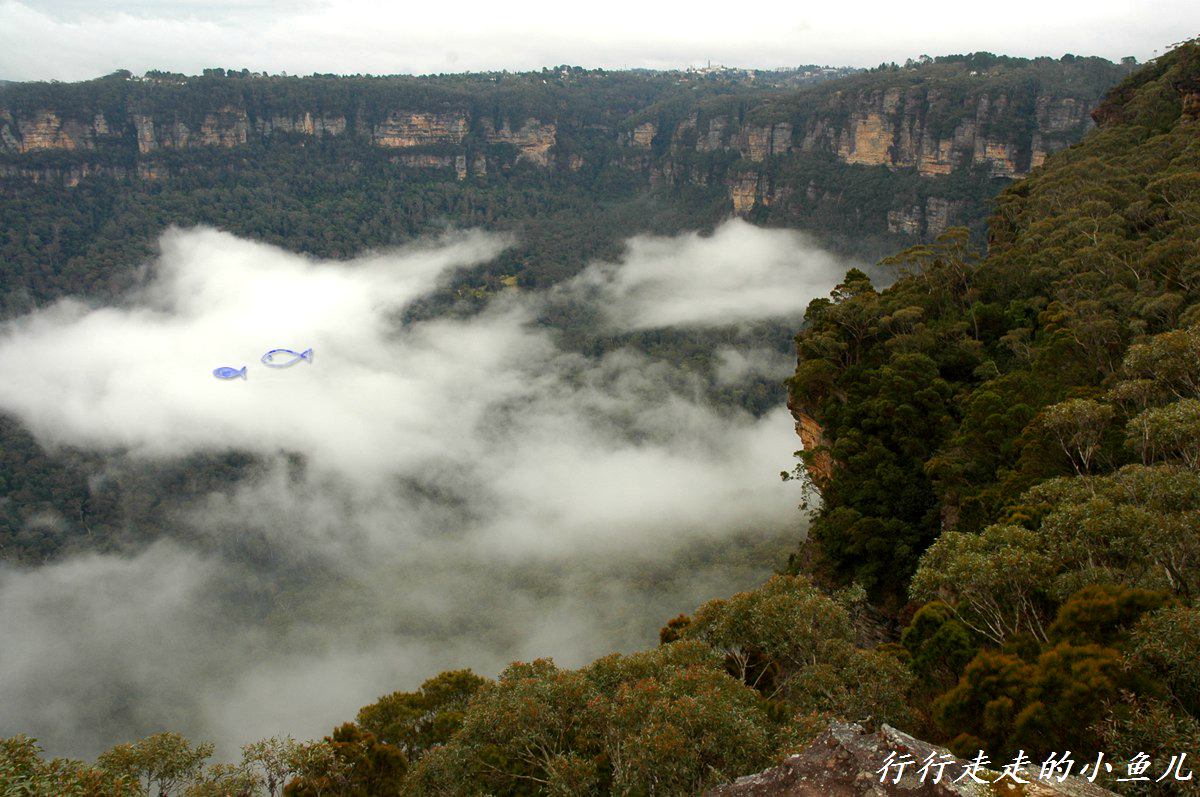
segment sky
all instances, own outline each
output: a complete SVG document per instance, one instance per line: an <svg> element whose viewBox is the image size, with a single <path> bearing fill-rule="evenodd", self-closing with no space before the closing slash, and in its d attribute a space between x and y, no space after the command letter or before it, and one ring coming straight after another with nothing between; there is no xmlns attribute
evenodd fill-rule
<svg viewBox="0 0 1200 797"><path fill-rule="evenodd" d="M86 450L98 458L93 482L155 497L152 519L138 518L114 549L82 550L35 568L0 564L0 735L33 734L52 753L83 756L166 729L217 742L226 758L242 743L277 734L318 738L384 693L411 689L443 669L470 667L490 677L512 660L552 657L563 666L579 666L603 654L651 647L665 621L711 598L755 586L793 550L804 534L801 485L778 477L794 465L794 422L782 404L782 381L795 366L790 357L737 332L773 319L794 330L811 298L827 294L847 267L802 234L731 220L708 236L634 237L616 262L598 262L549 294L503 291L479 315L398 322L403 309L460 270L491 259L512 241L494 232L458 232L343 262L321 261L210 229L170 230L140 287L108 306L66 299L0 326L0 412L17 417L47 451ZM712 374L626 347L589 357L564 347L541 320L547 302L572 303L605 334L652 329L725 329ZM202 492L174 496L168 475L198 457L234 450L253 455L255 466ZM779 386L780 403L760 417L710 400L711 388L757 377ZM313 359L279 370L261 365L261 353L280 346L314 350ZM247 367L247 379L215 380L217 366ZM736 286L718 275L740 258Z"/></svg>
<svg viewBox="0 0 1200 797"><path fill-rule="evenodd" d="M136 0L0 0L0 80L80 80L127 68L138 74L152 68L194 74L213 66L279 73L414 74L506 69L513 71L565 64L609 68L678 68L709 63L765 69L811 63L866 67L925 54L936 55L983 50L1021 56L1076 54L1147 60L1170 45L1200 33L1200 4L1187 0L1098 0L1047 3L1041 0L983 3L946 0L918 3L870 0L848 4L762 0L751 5L616 0L604 3L567 3L560 0L524 0L520 2L382 3L357 0L233 0L213 3Z"/></svg>

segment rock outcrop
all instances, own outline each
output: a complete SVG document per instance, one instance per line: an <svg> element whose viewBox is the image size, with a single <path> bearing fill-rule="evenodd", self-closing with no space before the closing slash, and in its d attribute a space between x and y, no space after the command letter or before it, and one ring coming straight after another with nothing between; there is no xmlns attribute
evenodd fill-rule
<svg viewBox="0 0 1200 797"><path fill-rule="evenodd" d="M516 147L518 151L518 161L524 161L543 167L551 166L551 149L555 146L557 129L555 124L542 122L537 119L528 118L514 131L506 122L497 130L490 119L483 122L485 141L494 144L506 144Z"/></svg>
<svg viewBox="0 0 1200 797"><path fill-rule="evenodd" d="M789 396L787 406L795 421L795 429L806 455L804 463L810 481L819 490L823 490L832 477L833 467L832 457L826 445L823 427L802 407L795 401L793 396Z"/></svg>
<svg viewBox="0 0 1200 797"><path fill-rule="evenodd" d="M110 132L103 114L96 114L89 123L73 119L63 119L53 110L43 110L24 118L16 119L8 111L0 111L0 148L23 153L52 150L64 150L69 151L95 149L95 135L106 135Z"/></svg>
<svg viewBox="0 0 1200 797"><path fill-rule="evenodd" d="M378 146L390 148L410 148L441 144L460 144L466 136L469 125L468 116L463 112L432 113L413 110L399 110L389 113L383 122L372 127L371 141Z"/></svg>
<svg viewBox="0 0 1200 797"><path fill-rule="evenodd" d="M97 175L155 180L170 177L172 167L160 157L163 153L208 148L237 148L252 143L267 143L279 136L317 139L353 135L374 147L401 152L389 160L399 167L417 169L453 169L458 180L488 175L489 148L499 147L494 159L500 164L523 162L545 169L554 167L558 125L529 116L515 126L483 117L475 127L468 111L429 111L407 108L390 111L374 124L360 116L314 111L287 112L268 108L249 109L239 105L224 105L185 120L178 114L133 108L120 124L111 124L102 112L85 119L50 109L21 114L0 106L0 156L8 156L9 163L0 164L0 179L74 186L87 177ZM74 164L34 162L34 158L55 153L71 153L80 159ZM137 162L131 169L124 158L98 158L101 148L110 153L130 152ZM585 161L577 152L566 159L568 170L579 170ZM11 156L24 156L23 160L13 161Z"/></svg>
<svg viewBox="0 0 1200 797"><path fill-rule="evenodd" d="M276 133L290 133L317 138L344 134L347 128L347 121L345 115L329 114L316 114L306 111L297 115L279 113L256 119L255 128L261 136L266 137Z"/></svg>
<svg viewBox="0 0 1200 797"><path fill-rule="evenodd" d="M727 153L739 159L724 178L735 213L748 214L755 206L783 205L777 192L787 181L755 178L789 170L790 165L829 156L848 166L876 167L909 172L932 179L968 170L981 178L1020 179L1042 164L1047 156L1080 139L1093 125L1090 114L1100 97L1063 94L1047 89L1031 94L982 87L965 93L932 83L912 82L906 86L839 91L824 86L801 95L807 100L784 106L767 104L747 112L694 113L670 125L642 122L620 140L633 153L647 150L655 136L670 136L668 162L648 165L653 175L672 175L676 182L705 182L709 175L693 164L713 153ZM915 236L934 235L957 223L962 206L938 196L934 205L895 206L888 222L890 232ZM632 168L647 168L644 158L632 157L628 161Z"/></svg>
<svg viewBox="0 0 1200 797"><path fill-rule="evenodd" d="M629 146L642 149L650 149L654 138L657 132L657 126L651 122L644 122L634 127L629 133L626 142Z"/></svg>
<svg viewBox="0 0 1200 797"><path fill-rule="evenodd" d="M1113 793L1078 777L1037 779L1038 772L1025 770L1020 785L1010 778L997 780L1004 764L998 765L996 771L978 773L978 779L991 782L980 783L969 777L960 778L969 762L951 756L947 750L924 742L885 725L872 734L855 724L835 723L801 752L789 757L780 765L705 792L705 797L978 797L1009 794L1030 797L1115 797ZM906 768L897 782L894 767L882 779L880 772L890 753L916 761ZM919 767L931 754L937 763L948 762L938 782L934 783L936 767L927 771L924 781L919 775Z"/></svg>

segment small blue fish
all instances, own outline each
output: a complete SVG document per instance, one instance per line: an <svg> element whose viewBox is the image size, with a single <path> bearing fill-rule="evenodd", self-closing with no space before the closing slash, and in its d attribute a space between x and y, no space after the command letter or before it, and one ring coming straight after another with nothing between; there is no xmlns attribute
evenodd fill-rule
<svg viewBox="0 0 1200 797"><path fill-rule="evenodd" d="M218 368L213 371L213 375L220 379L228 380L238 378L247 379L247 367L244 366L240 369L225 366Z"/></svg>
<svg viewBox="0 0 1200 797"><path fill-rule="evenodd" d="M312 363L313 349L311 348L299 353L290 349L281 348L272 350L263 355L262 359L262 363L271 367L279 368L288 367L304 360ZM274 362L275 355L291 355L292 359L282 362Z"/></svg>

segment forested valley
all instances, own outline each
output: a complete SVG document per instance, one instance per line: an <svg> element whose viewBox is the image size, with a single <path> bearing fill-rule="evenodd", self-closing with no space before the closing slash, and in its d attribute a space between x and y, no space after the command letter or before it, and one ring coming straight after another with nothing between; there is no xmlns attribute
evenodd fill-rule
<svg viewBox="0 0 1200 797"><path fill-rule="evenodd" d="M1103 751L1117 767L1097 782L1121 794L1197 793L1197 782L1118 783L1133 756L1200 762L1200 49L1190 41L1123 77L1092 112L1096 127L1020 175L999 178L984 165L938 177L962 201L960 224L906 234L843 218L822 242L856 264L786 332L796 366L783 391L765 374L733 386L713 377L716 347L734 342L779 350L780 320L700 330L604 329L570 296L540 307L532 323L552 327L566 351L598 358L624 346L704 373L706 399L758 417L786 401L806 446L784 480L806 484L807 533L761 585L661 620L660 645L568 669L547 658L514 662L493 678L456 667L365 705L321 740L298 742L286 733L244 746L241 760L214 763L213 745L168 730L113 746L93 760L51 757L23 734L0 741L0 780L13 795L250 795L694 794L764 768L805 747L834 720L893 726L968 758L986 750L996 771L1020 753L1038 764L1057 751L1091 762ZM713 228L732 211L725 181L646 180L656 152L671 148L671 117L686 120L696 99L646 76L628 76L581 118L626 101L627 133L653 115L656 136L633 169L616 138L582 147L583 165L573 170L560 138L560 166L544 170L498 150L484 155L490 175L510 169L503 183L468 177L405 181L389 171L387 154L337 139L248 145L234 165L220 149L174 153L169 180L134 184L110 173L66 187L6 180L3 199L4 311L10 318L65 295L111 299L128 290L163 226L204 224L315 256L339 258L449 226L496 225L519 242L408 306L404 323L482 313L495 295L567 286L591 261L618 258L625 236ZM83 450L46 453L16 418L4 418L0 468L0 552L12 566L33 567L77 552L134 545L155 513L132 482L109 492L89 478L98 455ZM766 227L819 227L824 215L869 193L875 222L885 219L898 186L927 186L918 170L767 154L746 217ZM807 95L853 80L855 91L937 69L957 69L952 85L981 70L1051 69L1051 63L972 62L969 58L841 76L789 94L737 81L704 88L700 108L743 103L748 117L787 119L799 131ZM179 461L162 478L177 495L202 494L254 466L254 456L236 451ZM800 187L835 168L838 199L789 216L763 199L761 178L792 174ZM694 149L671 161L676 176L698 156ZM117 119L128 98L116 91L109 116ZM211 91L243 78L212 75ZM25 87L29 109L48 103ZM64 523L30 522L53 510ZM872 262L885 242L894 253ZM865 247L847 244L860 229Z"/></svg>

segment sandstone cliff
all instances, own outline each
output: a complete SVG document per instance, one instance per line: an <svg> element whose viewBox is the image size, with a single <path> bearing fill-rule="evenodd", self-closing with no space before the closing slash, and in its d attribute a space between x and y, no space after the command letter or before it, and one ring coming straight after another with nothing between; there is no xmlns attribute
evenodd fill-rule
<svg viewBox="0 0 1200 797"><path fill-rule="evenodd" d="M889 233L932 238L964 219L965 204L948 190L939 194L937 178L969 173L977 180L1021 178L1042 164L1048 155L1078 141L1092 126L1090 114L1099 99L1099 91L1065 93L1053 88L988 89L983 81L977 90L953 92L928 81L910 85L837 91L817 87L785 101L765 101L758 106L717 112L699 110L673 123L640 122L622 137L632 167L649 169L653 181L669 184L706 184L716 181L725 186L733 212L743 216L760 207L783 211L814 203L826 191L840 192L840 186L796 184L795 173L812 169L811 164L832 160L849 167L879 168L927 179L927 190L912 193L912 202L899 196L885 215ZM640 156L656 140L670 142L656 161ZM725 164L714 164L713 155L726 155Z"/></svg>
<svg viewBox="0 0 1200 797"><path fill-rule="evenodd" d="M314 110L298 111L228 104L187 116L131 106L120 123L111 123L102 112L86 117L50 108L21 112L0 106L0 157L9 156L0 166L0 178L77 185L80 180L98 174L154 180L169 176L170 169L162 153L271 144L273 140L352 138L379 149L400 151L390 161L398 166L419 169L453 169L457 179L487 175L489 158L499 168L525 162L546 170L555 164L557 124L528 116L515 125L510 119L476 118L467 110L430 110L410 107L389 109L373 121L364 113L339 114ZM584 159L576 153L567 160L568 168L578 170ZM70 163L44 160L58 153L76 156Z"/></svg>
<svg viewBox="0 0 1200 797"><path fill-rule="evenodd" d="M811 482L819 490L824 490L832 477L833 465L832 455L828 449L823 427L802 407L796 402L795 397L789 394L787 406L795 421L795 429L805 453L804 465Z"/></svg>
<svg viewBox="0 0 1200 797"><path fill-rule="evenodd" d="M465 112L454 112L442 113L403 109L390 112L383 122L373 126L371 133L371 142L377 146L392 148L411 148L442 144L460 145L466 136L469 128L469 120Z"/></svg>
<svg viewBox="0 0 1200 797"><path fill-rule="evenodd" d="M387 164L384 168L425 171L421 179L498 180L511 173L555 174L587 186L616 184L723 197L730 212L768 223L835 231L845 236L931 238L963 222L981 228L989 199L1006 181L1027 174L1052 153L1078 140L1092 124L1088 116L1104 89L1120 78L1120 67L1094 58L1071 62L1013 59L977 71L969 58L917 68L856 75L802 88L706 93L657 75L654 91L626 91L626 82L640 77L598 75L577 86L572 75L432 78L286 78L231 76L103 79L83 84L7 84L0 92L0 182L29 181L70 187L97 175L134 180L164 180L182 171L212 169L214 151L271 147L335 147L344 160ZM898 242L889 238L881 251L893 250Z"/></svg>

